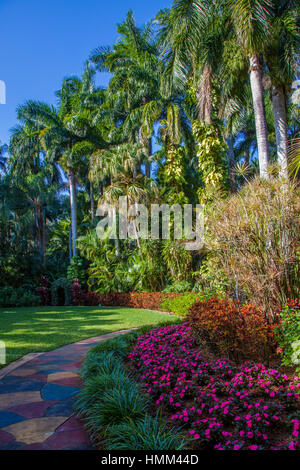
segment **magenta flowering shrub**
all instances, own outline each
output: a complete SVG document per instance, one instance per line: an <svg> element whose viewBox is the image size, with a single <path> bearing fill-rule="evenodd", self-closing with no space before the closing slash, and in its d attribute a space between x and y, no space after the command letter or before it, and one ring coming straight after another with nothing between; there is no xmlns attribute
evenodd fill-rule
<svg viewBox="0 0 300 470"><path fill-rule="evenodd" d="M300 377L291 381L284 375L274 369L269 369L260 363L245 363L238 367L228 360L207 361L201 357L201 353L197 347L187 323L157 329L139 337L128 358L135 367L145 388L157 407L162 407L163 411L168 413L172 421L185 428L192 440L192 446L199 449L232 450L294 450L299 448L299 397Z"/></svg>

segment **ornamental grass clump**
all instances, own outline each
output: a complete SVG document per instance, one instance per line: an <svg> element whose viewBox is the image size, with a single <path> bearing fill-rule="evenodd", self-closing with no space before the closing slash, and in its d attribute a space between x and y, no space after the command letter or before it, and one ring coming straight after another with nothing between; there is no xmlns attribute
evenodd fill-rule
<svg viewBox="0 0 300 470"><path fill-rule="evenodd" d="M181 450L187 445L187 439L174 427L167 427L165 422L157 415L154 417L146 413L144 417L137 421L129 420L128 422L118 425L114 425L110 427L108 435L106 439L106 444L110 450Z"/></svg>
<svg viewBox="0 0 300 470"><path fill-rule="evenodd" d="M128 358L136 370L139 377L155 408L164 412L172 423L181 427L192 440L191 448L218 450L230 449L235 450L291 450L300 449L299 442L299 396L300 378L296 377L292 380L275 369L267 367L261 363L246 362L239 366L226 359L211 361L204 359L192 334L192 328L186 323L154 330L138 338L134 347Z"/></svg>
<svg viewBox="0 0 300 470"><path fill-rule="evenodd" d="M299 294L300 261L299 256L300 230L299 224L300 218L300 195L299 188L291 183L280 179L270 178L270 180L261 180L257 179L244 186L238 193L225 200L220 199L212 206L207 217L206 232L206 242L216 266L223 271L226 276L239 286L249 298L251 302L263 307L264 312L269 321L274 321L276 313L288 298L296 298Z"/></svg>

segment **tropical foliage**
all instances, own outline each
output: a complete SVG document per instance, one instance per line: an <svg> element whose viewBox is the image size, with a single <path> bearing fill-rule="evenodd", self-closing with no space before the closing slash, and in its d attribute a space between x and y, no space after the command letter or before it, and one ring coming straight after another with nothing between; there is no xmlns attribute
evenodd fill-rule
<svg viewBox="0 0 300 470"><path fill-rule="evenodd" d="M10 142L0 148L0 286L23 286L35 295L41 275L46 276L50 283L67 278L70 285L75 278L86 288L100 294L122 292L199 292L219 296L228 294L258 300L267 314L290 296L297 296L296 278L300 275L296 219L299 212L299 194L297 188L299 161L299 42L299 8L294 0L237 0L177 0L170 8L158 12L155 19L142 26L137 25L131 10L117 29L118 37L114 45L96 47L87 60L81 77L66 77L56 93L57 106L29 99L17 108L17 125L12 129ZM129 240L116 233L115 239L98 239L96 228L99 218L96 208L105 203L116 209L120 196L127 196L129 204L198 204L205 205L209 238L203 247L194 251L186 250L181 240L145 240L134 215L129 216L132 229ZM106 89L97 87L95 77L104 71L111 73ZM290 168L295 180L294 186L288 181ZM268 181L248 183L255 177Z"/></svg>

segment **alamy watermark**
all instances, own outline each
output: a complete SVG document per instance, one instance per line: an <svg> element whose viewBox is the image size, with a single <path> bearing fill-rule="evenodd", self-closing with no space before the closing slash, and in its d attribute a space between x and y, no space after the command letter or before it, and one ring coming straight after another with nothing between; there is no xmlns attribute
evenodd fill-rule
<svg viewBox="0 0 300 470"><path fill-rule="evenodd" d="M4 81L0 80L0 104L6 104L6 85Z"/></svg>
<svg viewBox="0 0 300 470"><path fill-rule="evenodd" d="M170 206L167 204L151 204L150 211L144 204L134 203L129 205L127 196L121 196L118 201L118 205L104 204L100 205L97 210L97 217L104 217L98 224L96 229L98 237L102 239L108 238L113 239L145 239L184 240L182 244L188 251L199 250L203 246L204 228L204 211L203 206L199 205L193 206L190 204L181 205L177 204Z"/></svg>

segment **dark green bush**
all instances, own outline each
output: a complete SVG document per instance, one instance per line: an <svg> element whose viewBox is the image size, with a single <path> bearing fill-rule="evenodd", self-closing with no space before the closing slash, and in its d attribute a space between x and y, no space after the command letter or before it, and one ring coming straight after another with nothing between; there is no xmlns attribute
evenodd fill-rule
<svg viewBox="0 0 300 470"><path fill-rule="evenodd" d="M17 307L36 306L40 305L41 301L40 297L35 295L31 292L21 287L17 288L7 286L7 287L0 288L0 307Z"/></svg>
<svg viewBox="0 0 300 470"><path fill-rule="evenodd" d="M190 282L186 281L177 281L179 282L174 282L166 287L163 291L163 293L183 293L188 292L192 290L192 285Z"/></svg>

